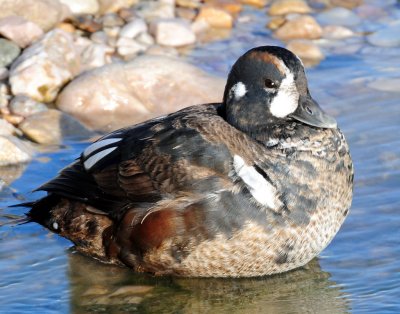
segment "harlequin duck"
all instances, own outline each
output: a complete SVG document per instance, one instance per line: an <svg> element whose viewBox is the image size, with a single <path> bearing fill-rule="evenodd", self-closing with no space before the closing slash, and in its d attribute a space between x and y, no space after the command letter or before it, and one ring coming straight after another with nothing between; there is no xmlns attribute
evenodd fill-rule
<svg viewBox="0 0 400 314"><path fill-rule="evenodd" d="M161 275L208 277L232 277L268 275L287 271L306 264L327 246L339 229L348 213L351 204L353 184L353 167L347 144L334 119L324 112L310 94L303 66L299 58L285 48L264 46L249 50L237 60L229 74L222 103L198 105L107 134L86 148L78 160L61 171L57 177L41 186L38 190L47 191L47 196L30 204L29 219L72 241L79 251L109 263L125 265L137 271Z"/></svg>

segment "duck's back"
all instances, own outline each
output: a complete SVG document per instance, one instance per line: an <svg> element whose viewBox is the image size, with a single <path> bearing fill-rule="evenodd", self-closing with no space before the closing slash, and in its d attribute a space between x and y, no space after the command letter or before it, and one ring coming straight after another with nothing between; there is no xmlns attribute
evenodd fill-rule
<svg viewBox="0 0 400 314"><path fill-rule="evenodd" d="M155 119L134 127L113 132L89 146L77 161L62 171L59 176L40 188L50 194L32 205L31 218L74 242L80 251L108 262L125 264L139 271L187 276L254 276L281 272L303 265L320 252L331 240L343 221L350 204L352 188L352 165L344 138L337 129L314 129L310 134L272 144L253 139L225 122L220 105L204 105L185 109L161 119ZM297 139L303 145L295 145Z"/></svg>

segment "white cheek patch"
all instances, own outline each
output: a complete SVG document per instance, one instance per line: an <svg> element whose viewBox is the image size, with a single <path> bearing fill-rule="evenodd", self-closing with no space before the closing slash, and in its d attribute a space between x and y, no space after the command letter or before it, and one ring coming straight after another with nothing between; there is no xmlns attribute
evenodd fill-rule
<svg viewBox="0 0 400 314"><path fill-rule="evenodd" d="M238 100L241 98L247 93L247 89L244 83L240 82L238 82L231 88L230 93L236 99L234 100Z"/></svg>
<svg viewBox="0 0 400 314"><path fill-rule="evenodd" d="M299 94L295 83L293 74L288 71L286 73L286 77L283 79L276 95L272 100L270 107L270 111L274 116L278 118L282 118L294 112L298 106Z"/></svg>
<svg viewBox="0 0 400 314"><path fill-rule="evenodd" d="M236 155L234 156L233 165L235 170L237 174L243 181L246 185L248 189L257 202L272 209L278 209L279 205L279 200L277 199L276 190L254 167L246 165L246 164L242 157Z"/></svg>

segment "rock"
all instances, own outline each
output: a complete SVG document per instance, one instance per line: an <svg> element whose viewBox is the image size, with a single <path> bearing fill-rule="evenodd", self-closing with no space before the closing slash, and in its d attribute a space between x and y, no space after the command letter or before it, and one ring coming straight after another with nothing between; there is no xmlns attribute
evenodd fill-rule
<svg viewBox="0 0 400 314"><path fill-rule="evenodd" d="M43 31L47 32L60 22L70 15L69 9L58 1L50 0L0 0L0 18L11 16L20 16L38 25Z"/></svg>
<svg viewBox="0 0 400 314"><path fill-rule="evenodd" d="M9 99L11 98L9 89L7 84L3 83L0 83L0 112L2 112L7 109Z"/></svg>
<svg viewBox="0 0 400 314"><path fill-rule="evenodd" d="M195 19L195 18L197 15L197 11L194 9L179 7L177 7L175 11L177 16L177 17L185 19L190 21Z"/></svg>
<svg viewBox="0 0 400 314"><path fill-rule="evenodd" d="M87 32L92 33L96 32L102 29L102 24L94 20L92 16L86 15L81 15L83 16L78 16L71 19L71 21L75 27Z"/></svg>
<svg viewBox="0 0 400 314"><path fill-rule="evenodd" d="M146 46L149 46L154 45L155 41L153 37L149 34L145 32L146 33L142 33L137 36L136 39L137 42L142 44Z"/></svg>
<svg viewBox="0 0 400 314"><path fill-rule="evenodd" d="M103 30L109 38L114 38L118 37L118 36L120 32L121 28L117 26L113 27L105 27Z"/></svg>
<svg viewBox="0 0 400 314"><path fill-rule="evenodd" d="M360 17L359 17L353 12L345 8L341 7L337 7L321 13L316 16L317 21L322 25L334 25L349 26L347 27L358 25L361 21Z"/></svg>
<svg viewBox="0 0 400 314"><path fill-rule="evenodd" d="M146 55L159 56L164 56L168 57L175 58L179 56L179 52L175 48L171 47L157 45L153 45L146 50Z"/></svg>
<svg viewBox="0 0 400 314"><path fill-rule="evenodd" d="M101 17L101 22L104 28L105 27L110 27L121 26L125 24L124 20L115 13L108 13Z"/></svg>
<svg viewBox="0 0 400 314"><path fill-rule="evenodd" d="M309 7L307 3L301 0L280 0L273 3L268 11L269 15L284 15L292 13L306 14L311 12L312 11L310 7Z"/></svg>
<svg viewBox="0 0 400 314"><path fill-rule="evenodd" d="M103 44L107 44L108 38L107 34L103 31L98 31L91 34L90 38L94 43Z"/></svg>
<svg viewBox="0 0 400 314"><path fill-rule="evenodd" d="M16 95L10 102L9 107L12 114L17 115L24 117L27 117L34 114L48 110L47 106L42 103L36 101L24 95Z"/></svg>
<svg viewBox="0 0 400 314"><path fill-rule="evenodd" d="M240 0L240 3L244 4L249 5L260 8L265 7L269 2L269 0Z"/></svg>
<svg viewBox="0 0 400 314"><path fill-rule="evenodd" d="M7 166L15 164L29 162L32 157L32 149L28 145L17 138L13 136L0 136L0 166Z"/></svg>
<svg viewBox="0 0 400 314"><path fill-rule="evenodd" d="M233 24L233 16L226 11L215 7L207 6L203 6L205 7L202 7L196 19L198 21L204 21L208 23L211 27L222 28L232 28Z"/></svg>
<svg viewBox="0 0 400 314"><path fill-rule="evenodd" d="M19 126L20 130L30 139L35 142L41 144L60 144L64 138L88 138L94 134L87 129L78 121L72 117L57 110L50 109L46 111L37 113L26 118Z"/></svg>
<svg viewBox="0 0 400 314"><path fill-rule="evenodd" d="M140 1L138 0L98 0L100 7L99 13L101 14L110 13L115 13L122 9L123 8L128 8L138 3Z"/></svg>
<svg viewBox="0 0 400 314"><path fill-rule="evenodd" d="M147 32L147 25L143 19L136 19L123 26L119 34L121 38L122 37L130 38L132 39L139 35L139 34Z"/></svg>
<svg viewBox="0 0 400 314"><path fill-rule="evenodd" d="M208 5L207 6L216 8L221 9L229 13L233 16L235 16L243 10L243 6L242 4L235 0L207 0L204 2Z"/></svg>
<svg viewBox="0 0 400 314"><path fill-rule="evenodd" d="M97 13L99 9L99 5L97 1L98 0L59 0L59 1L67 6L73 14L77 15L84 14L95 14Z"/></svg>
<svg viewBox="0 0 400 314"><path fill-rule="evenodd" d="M285 17L277 16L275 17L274 17L268 22L267 27L273 30L277 29L283 25L286 21Z"/></svg>
<svg viewBox="0 0 400 314"><path fill-rule="evenodd" d="M161 45L171 46L176 47L187 45L195 43L196 39L196 35L192 30L189 23L185 20L181 19L157 19L151 23L150 30L154 36L157 43Z"/></svg>
<svg viewBox="0 0 400 314"><path fill-rule="evenodd" d="M322 30L318 23L310 16L298 16L288 21L281 27L275 32L275 36L280 39L284 40L293 39L316 39L320 38L322 34Z"/></svg>
<svg viewBox="0 0 400 314"><path fill-rule="evenodd" d="M83 51L81 55L82 69L84 71L90 70L95 68L100 67L108 63L107 60L108 60L107 56L111 55L116 50L104 44L99 44L95 43L90 45Z"/></svg>
<svg viewBox="0 0 400 314"><path fill-rule="evenodd" d="M330 25L323 27L323 37L329 39L342 39L351 37L355 35L353 31L351 29L338 25Z"/></svg>
<svg viewBox="0 0 400 314"><path fill-rule="evenodd" d="M387 26L387 27L380 30L367 37L367 41L371 44L376 46L385 47L400 47L400 23L396 21L396 23Z"/></svg>
<svg viewBox="0 0 400 314"><path fill-rule="evenodd" d="M172 112L187 106L204 103L221 101L225 84L225 80L211 76L194 66L178 60L166 57L145 55L138 57L128 63L114 63L85 73L78 77L62 90L57 100L57 106L63 111L72 115L89 127L94 129L111 130L143 121L153 117Z"/></svg>
<svg viewBox="0 0 400 314"><path fill-rule="evenodd" d="M176 5L180 7L192 9L197 9L201 7L201 1L199 0L176 0Z"/></svg>
<svg viewBox="0 0 400 314"><path fill-rule="evenodd" d="M75 26L72 24L70 23L66 23L62 22L64 23L59 23L57 26L57 28L69 33L74 33L76 30Z"/></svg>
<svg viewBox="0 0 400 314"><path fill-rule="evenodd" d="M5 120L0 118L0 136L9 136L13 135L18 134L18 132L17 130L12 124Z"/></svg>
<svg viewBox="0 0 400 314"><path fill-rule="evenodd" d="M2 81L8 78L9 74L9 72L7 68L5 67L0 67L0 81ZM1 108L1 104L0 106Z"/></svg>
<svg viewBox="0 0 400 314"><path fill-rule="evenodd" d="M117 42L117 50L119 54L123 57L127 58L131 58L141 52L144 52L147 48L147 46L139 43L133 39L121 37Z"/></svg>
<svg viewBox="0 0 400 314"><path fill-rule="evenodd" d="M17 58L20 53L20 49L17 45L10 41L6 39L0 38L0 67L4 67L9 65Z"/></svg>
<svg viewBox="0 0 400 314"><path fill-rule="evenodd" d="M309 40L293 40L288 43L286 48L291 51L295 54L302 59L307 60L320 60L324 59L324 55L323 54L319 47Z"/></svg>
<svg viewBox="0 0 400 314"><path fill-rule="evenodd" d="M139 5L135 7L135 13L146 20L151 21L155 19L171 19L175 17L175 9L174 0L161 0L157 1L142 1Z"/></svg>
<svg viewBox="0 0 400 314"><path fill-rule="evenodd" d="M352 9L361 5L362 3L363 5L363 0L330 0L331 4L334 6L339 6L344 7L348 9Z"/></svg>
<svg viewBox="0 0 400 314"><path fill-rule="evenodd" d="M79 73L80 69L80 58L79 54L75 49L72 35L61 30L56 29L47 33L41 40L24 50L23 54L13 63L10 72L10 83L13 95L24 94L40 102L50 102L55 99L61 87Z"/></svg>
<svg viewBox="0 0 400 314"><path fill-rule="evenodd" d="M43 30L36 24L23 18L19 16L11 16L0 19L0 34L5 37L16 43L19 47L24 48L29 45L40 37L44 34Z"/></svg>
<svg viewBox="0 0 400 314"><path fill-rule="evenodd" d="M130 286L124 286L119 288L108 296L111 297L120 297L124 295L143 294L147 293L153 290L155 288L152 286L145 286L134 285Z"/></svg>

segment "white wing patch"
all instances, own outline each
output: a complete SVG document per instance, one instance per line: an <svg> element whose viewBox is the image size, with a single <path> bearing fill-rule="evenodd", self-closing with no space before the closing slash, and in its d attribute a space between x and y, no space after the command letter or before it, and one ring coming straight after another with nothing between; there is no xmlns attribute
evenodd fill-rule
<svg viewBox="0 0 400 314"><path fill-rule="evenodd" d="M276 192L275 188L259 173L258 173L254 167L246 165L246 164L242 157L235 154L233 164L235 170L237 174L243 181L246 185L252 195L259 203L272 209L278 209L279 205L279 200L277 199Z"/></svg>
<svg viewBox="0 0 400 314"><path fill-rule="evenodd" d="M116 147L110 147L110 148L103 150L95 154L89 158L84 161L84 167L86 170L90 170L94 165L106 156L118 148Z"/></svg>
<svg viewBox="0 0 400 314"><path fill-rule="evenodd" d="M109 139L104 139L96 142L92 144L84 150L83 156L86 157L88 156L95 151L100 149L106 146L111 144L116 143L122 140L122 138L111 138Z"/></svg>

